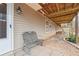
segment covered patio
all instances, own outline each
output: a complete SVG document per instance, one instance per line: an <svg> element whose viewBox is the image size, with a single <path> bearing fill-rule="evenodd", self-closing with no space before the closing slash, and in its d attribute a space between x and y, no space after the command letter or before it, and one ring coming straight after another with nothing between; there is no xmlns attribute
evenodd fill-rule
<svg viewBox="0 0 79 59"><path fill-rule="evenodd" d="M13 45L10 47L13 49L3 54L0 55L3 56L79 56L79 22L78 24L79 20L79 4L77 3L15 3L13 4L12 5L13 7L12 11L14 12L12 16L13 17L12 22L13 20L12 31L13 29L12 43L9 44ZM10 26L11 28L11 25Z"/></svg>

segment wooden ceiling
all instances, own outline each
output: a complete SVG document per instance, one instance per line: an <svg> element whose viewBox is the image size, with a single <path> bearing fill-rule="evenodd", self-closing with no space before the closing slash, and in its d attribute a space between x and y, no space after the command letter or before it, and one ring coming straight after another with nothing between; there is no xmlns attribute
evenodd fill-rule
<svg viewBox="0 0 79 59"><path fill-rule="evenodd" d="M79 4L77 3L39 3L39 5L43 8L37 11L41 12L43 15L44 15L51 19L53 21L57 24L60 25L62 23L66 23L70 22L79 10Z"/></svg>

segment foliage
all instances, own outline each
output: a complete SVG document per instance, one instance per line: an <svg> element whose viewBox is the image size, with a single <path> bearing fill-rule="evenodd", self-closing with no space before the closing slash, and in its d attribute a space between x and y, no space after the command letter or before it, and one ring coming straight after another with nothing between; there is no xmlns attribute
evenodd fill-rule
<svg viewBox="0 0 79 59"><path fill-rule="evenodd" d="M72 34L70 34L68 38L68 41L75 43L76 43L76 36Z"/></svg>

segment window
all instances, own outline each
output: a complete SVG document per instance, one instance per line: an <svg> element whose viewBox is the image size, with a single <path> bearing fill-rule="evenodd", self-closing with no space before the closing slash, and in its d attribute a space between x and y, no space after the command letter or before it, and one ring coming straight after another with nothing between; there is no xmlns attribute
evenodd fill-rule
<svg viewBox="0 0 79 59"><path fill-rule="evenodd" d="M6 19L6 13L7 9L6 4L2 3L1 5L0 3L0 38L6 38L6 37L7 25L6 27L7 23L6 25L7 20L6 22L7 17Z"/></svg>

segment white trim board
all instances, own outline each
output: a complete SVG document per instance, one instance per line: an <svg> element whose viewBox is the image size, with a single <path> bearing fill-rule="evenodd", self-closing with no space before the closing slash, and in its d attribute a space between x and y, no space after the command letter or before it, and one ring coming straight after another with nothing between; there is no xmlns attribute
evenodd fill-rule
<svg viewBox="0 0 79 59"><path fill-rule="evenodd" d="M12 50L13 50L13 44L14 46L13 42L13 18L14 8L13 10L14 7L12 3L7 3L7 38L3 39L0 39L0 55L8 52ZM12 28L10 28L10 24L12 27Z"/></svg>

